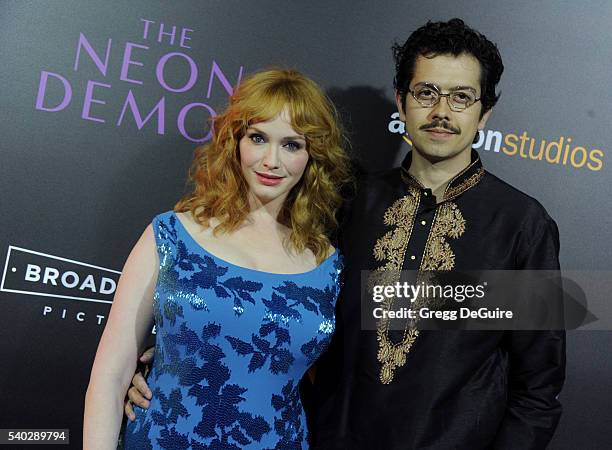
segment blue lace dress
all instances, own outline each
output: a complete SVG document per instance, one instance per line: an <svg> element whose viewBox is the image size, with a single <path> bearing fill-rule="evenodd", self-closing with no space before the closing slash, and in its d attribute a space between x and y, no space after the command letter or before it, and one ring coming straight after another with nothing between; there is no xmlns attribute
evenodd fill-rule
<svg viewBox="0 0 612 450"><path fill-rule="evenodd" d="M153 227L160 260L160 270L153 302L156 328L156 342L154 366L148 380L153 396L148 410L136 408L136 420L127 424L124 435L124 448L203 449L307 449L307 433L305 417L297 386L305 372L328 345L335 325L334 308L338 293L341 258L337 251L314 270L297 274L275 274L236 266L209 253L192 238L172 210L154 218Z"/></svg>

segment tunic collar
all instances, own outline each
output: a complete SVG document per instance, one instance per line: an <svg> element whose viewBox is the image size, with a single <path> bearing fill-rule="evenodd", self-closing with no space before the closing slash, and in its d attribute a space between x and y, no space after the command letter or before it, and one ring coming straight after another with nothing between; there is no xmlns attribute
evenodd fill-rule
<svg viewBox="0 0 612 450"><path fill-rule="evenodd" d="M459 196L477 184L482 178L485 172L481 160L477 151L472 148L471 155L471 161L469 165L459 173L453 177L446 187L442 201L449 201ZM408 185L423 191L425 188L419 181L409 174L409 170L412 160L412 150L406 156L401 165L401 172L402 180Z"/></svg>

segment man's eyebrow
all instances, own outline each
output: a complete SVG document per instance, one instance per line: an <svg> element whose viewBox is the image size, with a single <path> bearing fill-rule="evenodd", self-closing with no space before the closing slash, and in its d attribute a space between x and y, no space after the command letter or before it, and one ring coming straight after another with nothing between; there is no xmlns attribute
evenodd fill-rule
<svg viewBox="0 0 612 450"><path fill-rule="evenodd" d="M438 89L441 89L441 85L440 87L437 83L430 81L422 81L414 84L417 85L423 85L430 86L434 87ZM464 90L468 89L471 90L476 91L476 88L473 87L468 85L459 85L449 89L452 90Z"/></svg>
<svg viewBox="0 0 612 450"><path fill-rule="evenodd" d="M472 90L476 92L476 90L474 87L466 85L460 85L455 87L451 89L454 90L468 90L466 89Z"/></svg>

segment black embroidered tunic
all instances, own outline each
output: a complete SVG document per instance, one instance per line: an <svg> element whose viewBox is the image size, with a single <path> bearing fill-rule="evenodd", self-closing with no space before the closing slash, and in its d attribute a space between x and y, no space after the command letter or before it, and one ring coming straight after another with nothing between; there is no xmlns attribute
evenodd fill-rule
<svg viewBox="0 0 612 450"><path fill-rule="evenodd" d="M557 227L540 203L484 170L477 152L473 151L471 164L450 182L440 203L407 172L412 159L409 153L401 167L363 179L346 219L341 238L345 262L345 282L337 307L337 329L329 350L319 361L314 389L314 413L312 417L314 448L321 449L537 449L544 448L551 438L561 414L561 406L557 399L564 380L565 360L565 333L561 331L390 331L380 324L377 331L361 331L361 270L485 270L558 269L559 240Z"/></svg>

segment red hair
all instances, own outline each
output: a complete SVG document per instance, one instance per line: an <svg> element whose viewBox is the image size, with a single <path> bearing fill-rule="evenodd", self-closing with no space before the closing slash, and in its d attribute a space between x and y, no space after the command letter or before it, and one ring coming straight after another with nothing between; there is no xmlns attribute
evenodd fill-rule
<svg viewBox="0 0 612 450"><path fill-rule="evenodd" d="M297 71L275 69L260 72L244 79L231 97L227 109L213 120L213 140L207 145L196 149L189 175L193 190L184 196L174 207L177 212L189 211L200 224L207 227L211 218L217 218L220 222L215 228L215 232L232 232L240 226L249 214L248 186L242 174L238 151L239 140L244 136L249 125L273 119L287 106L290 115L292 128L305 137L309 160L301 180L290 192L279 214L278 221L291 229L289 244L299 252L309 249L313 252L319 265L327 256L330 247L329 234L338 226L336 213L342 202L340 191L341 186L350 180L349 159L343 148L344 138L334 106L317 84Z"/></svg>

